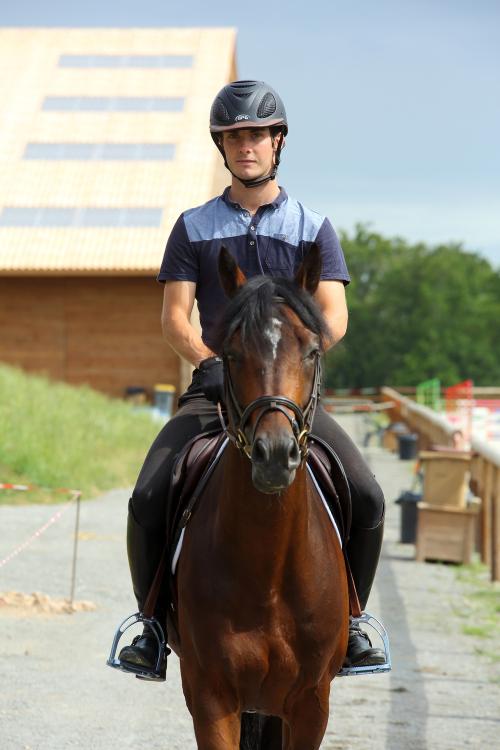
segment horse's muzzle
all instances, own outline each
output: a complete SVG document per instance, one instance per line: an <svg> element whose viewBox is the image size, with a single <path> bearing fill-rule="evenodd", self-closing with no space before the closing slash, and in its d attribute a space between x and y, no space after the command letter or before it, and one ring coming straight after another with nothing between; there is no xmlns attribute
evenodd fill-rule
<svg viewBox="0 0 500 750"><path fill-rule="evenodd" d="M290 486L295 478L296 470L302 461L300 451L296 438L287 435L276 438L272 438L265 436L260 436L256 438L252 446L251 458L252 464L252 481L257 490L266 494L277 494Z"/></svg>

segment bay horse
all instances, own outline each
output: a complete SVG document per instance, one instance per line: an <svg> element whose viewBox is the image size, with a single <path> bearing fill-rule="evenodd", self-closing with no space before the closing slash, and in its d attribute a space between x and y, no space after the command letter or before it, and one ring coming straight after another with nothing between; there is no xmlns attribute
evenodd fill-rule
<svg viewBox="0 0 500 750"><path fill-rule="evenodd" d="M228 251L222 248L219 258L219 277L229 301L221 329L219 352L224 358L228 444L185 531L177 572L176 606L169 625L169 643L179 656L184 695L192 716L198 750L318 750L328 723L330 684L342 665L347 646L349 605L345 566L341 546L306 467L307 440L319 391L320 355L329 331L312 297L320 280L321 261L318 247L312 245L293 281L260 276L248 281Z"/></svg>

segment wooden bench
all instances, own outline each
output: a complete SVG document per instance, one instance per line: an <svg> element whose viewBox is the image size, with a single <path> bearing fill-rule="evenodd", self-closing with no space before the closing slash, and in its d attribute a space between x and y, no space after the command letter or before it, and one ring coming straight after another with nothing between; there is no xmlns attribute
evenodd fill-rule
<svg viewBox="0 0 500 750"><path fill-rule="evenodd" d="M417 504L418 518L416 549L416 561L433 560L470 564L475 547L477 519L480 505L478 501L471 503L467 508L460 508L449 506L440 506L432 505L422 501Z"/></svg>
<svg viewBox="0 0 500 750"><path fill-rule="evenodd" d="M475 549L477 523L480 501L476 498L471 498L469 488L471 455L467 452L452 450L433 450L419 453L419 457L424 473L422 501L417 504L417 524L416 557L417 561L434 560L454 562L466 564L470 563Z"/></svg>

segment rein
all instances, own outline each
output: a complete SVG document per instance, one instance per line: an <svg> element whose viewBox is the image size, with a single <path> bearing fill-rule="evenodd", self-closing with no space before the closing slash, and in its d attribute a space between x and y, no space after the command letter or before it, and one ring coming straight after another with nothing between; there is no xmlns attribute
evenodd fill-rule
<svg viewBox="0 0 500 750"><path fill-rule="evenodd" d="M321 370L320 351L315 356L314 378L309 399L304 409L286 396L262 396L256 399L243 409L239 403L235 393L233 382L227 357L223 355L224 376L226 387L226 405L228 413L232 413L236 430L234 435L224 420L220 403L218 405L218 414L224 431L231 442L245 455L251 460L252 447L255 440L256 431L263 417L271 411L280 411L288 420L299 449L302 461L306 458L308 452L307 441L310 433L315 412L320 397L321 379ZM251 415L258 412L250 441L246 435L246 431ZM281 297L275 301L284 301ZM288 412L293 412L293 418Z"/></svg>

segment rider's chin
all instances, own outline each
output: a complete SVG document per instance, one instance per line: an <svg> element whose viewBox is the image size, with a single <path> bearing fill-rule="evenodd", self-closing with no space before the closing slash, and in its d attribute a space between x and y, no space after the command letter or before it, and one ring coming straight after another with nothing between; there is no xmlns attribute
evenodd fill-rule
<svg viewBox="0 0 500 750"><path fill-rule="evenodd" d="M255 179L256 177L256 170L251 168L239 168L241 169L236 169L235 172L236 176L241 178L242 179ZM240 166L242 165L237 165Z"/></svg>
<svg viewBox="0 0 500 750"><path fill-rule="evenodd" d="M271 495L280 493L287 489L292 483L295 477L296 470L282 470L278 472L274 471L272 474L263 472L259 468L253 467L252 474L252 481L256 489L261 493Z"/></svg>

